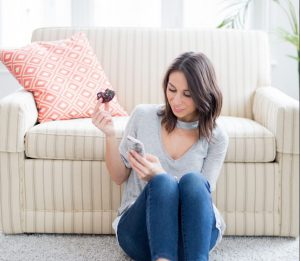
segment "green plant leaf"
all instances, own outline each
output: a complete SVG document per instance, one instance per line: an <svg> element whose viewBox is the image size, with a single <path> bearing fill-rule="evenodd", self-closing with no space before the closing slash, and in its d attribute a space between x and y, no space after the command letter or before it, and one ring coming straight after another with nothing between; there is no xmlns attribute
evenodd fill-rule
<svg viewBox="0 0 300 261"><path fill-rule="evenodd" d="M233 2L229 0L225 1L224 2L224 3L228 3L223 9L223 11L230 11L229 15L227 15L224 19L217 27L218 28L228 28L228 27L232 28L243 29L245 24L246 18L248 12L248 8L250 4L254 0L246 0L240 1L242 0L237 1L237 0Z"/></svg>
<svg viewBox="0 0 300 261"><path fill-rule="evenodd" d="M298 51L299 49L299 36L298 34L294 34L289 32L286 30L282 28L278 28L278 30L277 31L279 36L284 40L290 43L295 46Z"/></svg>
<svg viewBox="0 0 300 261"><path fill-rule="evenodd" d="M297 34L298 34L298 22L294 6L290 0L285 0L286 5L287 3L287 8L282 2L274 0L272 1L274 2L282 9L286 16L288 20L293 32Z"/></svg>
<svg viewBox="0 0 300 261"><path fill-rule="evenodd" d="M293 32L296 34L298 34L298 22L297 17L294 6L293 5L291 1L289 0L288 0L288 4L289 12L291 16L291 19L293 24L292 29L293 27Z"/></svg>
<svg viewBox="0 0 300 261"><path fill-rule="evenodd" d="M299 57L287 55L290 57L299 61L300 52L299 51L299 30L298 21L296 13L295 8L291 0L273 0L272 2L276 3L284 13L286 16L290 25L292 32L290 32L284 29L280 28L277 29L277 33L280 38L296 47L297 52ZM246 19L247 14L249 9L249 5L255 0L239 0L241 1L235 0L224 0L225 8L224 6L223 11L228 11L230 12L224 19L216 28L230 28L243 29L245 25Z"/></svg>
<svg viewBox="0 0 300 261"><path fill-rule="evenodd" d="M296 60L296 61L300 62L300 57L290 55L286 55L289 57Z"/></svg>

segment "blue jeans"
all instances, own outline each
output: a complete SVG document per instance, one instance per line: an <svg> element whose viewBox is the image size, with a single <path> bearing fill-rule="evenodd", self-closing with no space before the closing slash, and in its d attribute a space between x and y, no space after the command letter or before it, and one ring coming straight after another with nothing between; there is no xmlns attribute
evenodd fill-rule
<svg viewBox="0 0 300 261"><path fill-rule="evenodd" d="M173 261L180 260L196 261L201 260L208 260L209 250L213 248L216 242L219 232L215 224L216 223L215 216L213 211L210 187L208 182L203 175L192 173L188 173L183 176L178 183L172 176L165 174L160 174L153 177L148 183L133 205L122 215L118 225L118 240L121 247L131 258L138 261L155 260L159 258L165 258Z"/></svg>

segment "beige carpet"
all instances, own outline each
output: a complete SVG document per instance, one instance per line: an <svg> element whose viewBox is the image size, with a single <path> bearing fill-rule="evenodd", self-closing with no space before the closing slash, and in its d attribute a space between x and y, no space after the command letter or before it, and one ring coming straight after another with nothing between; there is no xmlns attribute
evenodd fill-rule
<svg viewBox="0 0 300 261"><path fill-rule="evenodd" d="M0 260L11 261L20 260L21 261L29 260L31 261L36 260L41 261L45 260L84 261L88 260L111 261L129 261L130 259L126 257L124 253L118 247L114 236L92 235L35 234L5 235L0 233ZM245 260L282 261L293 261L299 260L299 237L296 239L290 238L268 237L224 237L222 241L210 256L210 260L224 261L231 260L236 260L241 261Z"/></svg>

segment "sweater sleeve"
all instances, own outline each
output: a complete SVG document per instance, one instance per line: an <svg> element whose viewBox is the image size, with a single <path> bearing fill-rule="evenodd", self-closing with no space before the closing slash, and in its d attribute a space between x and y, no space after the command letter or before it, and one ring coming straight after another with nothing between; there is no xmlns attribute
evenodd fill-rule
<svg viewBox="0 0 300 261"><path fill-rule="evenodd" d="M225 158L228 146L229 140L229 138L227 134L224 130L217 126L214 131L212 139L209 144L206 158L204 160L201 172L205 176L208 181L209 182L211 191L215 191L216 183L218 178Z"/></svg>
<svg viewBox="0 0 300 261"><path fill-rule="evenodd" d="M128 153L127 136L129 135L135 137L136 137L137 130L138 116L139 115L138 111L138 106L136 106L132 112L126 126L123 136L119 145L119 152L122 160L127 168L131 168L131 165L129 164L128 157Z"/></svg>

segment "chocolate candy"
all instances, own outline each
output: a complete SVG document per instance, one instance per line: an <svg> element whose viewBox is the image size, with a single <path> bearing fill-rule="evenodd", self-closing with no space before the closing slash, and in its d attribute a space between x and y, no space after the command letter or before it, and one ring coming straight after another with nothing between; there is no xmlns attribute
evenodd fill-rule
<svg viewBox="0 0 300 261"><path fill-rule="evenodd" d="M104 100L101 102L105 103L110 102L113 98L115 94L115 92L114 91L107 88L103 93L102 91L97 93L97 100L99 100L101 98Z"/></svg>

